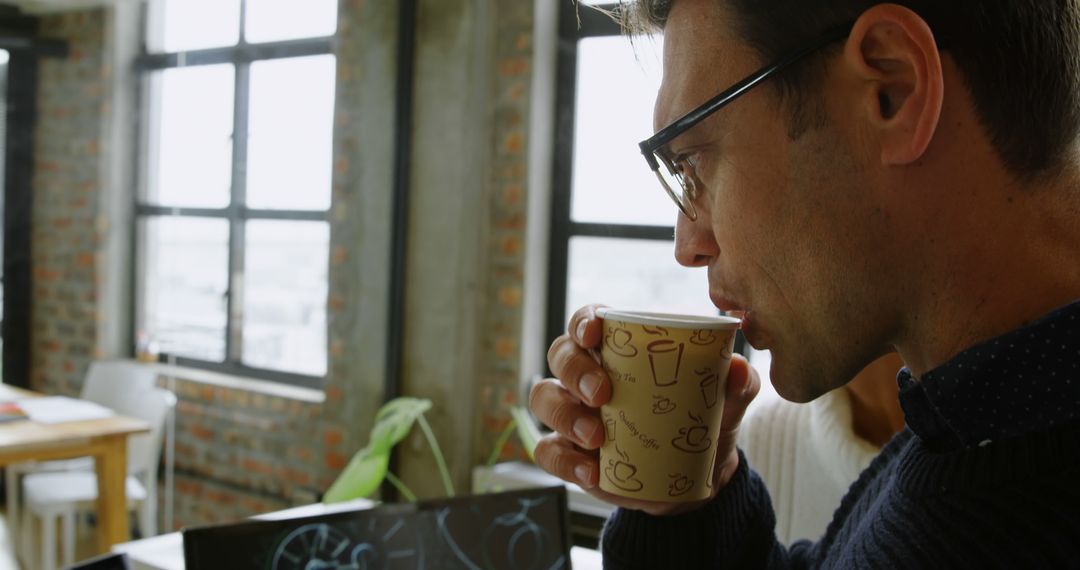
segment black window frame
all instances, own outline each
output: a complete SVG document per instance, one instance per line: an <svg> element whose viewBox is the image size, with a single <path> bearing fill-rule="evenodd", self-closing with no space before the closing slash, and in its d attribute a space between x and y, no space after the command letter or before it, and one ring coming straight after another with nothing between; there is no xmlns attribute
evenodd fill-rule
<svg viewBox="0 0 1080 570"><path fill-rule="evenodd" d="M39 80L38 69L42 58L54 57L63 59L70 55L67 41L41 37L39 17L24 14L15 6L0 6L0 48L9 52L7 77L3 84L6 122L4 133L3 202L0 231L4 232L2 255L3 270L0 274L3 309L0 330L2 338L2 383L23 388L31 388L33 277L32 269L34 146Z"/></svg>
<svg viewBox="0 0 1080 570"><path fill-rule="evenodd" d="M565 332L566 323L569 247L571 239L575 237L594 237L674 242L674 226L576 222L571 216L574 144L577 86L578 45L582 39L624 35L619 25L610 15L621 9L618 3L583 5L574 0L560 0L559 4L556 67L556 95L548 277L546 329L545 339L548 344ZM747 347L740 331L736 336L735 351L745 355ZM625 141L627 145L637 145L638 141ZM663 191L657 183L657 192Z"/></svg>
<svg viewBox="0 0 1080 570"><path fill-rule="evenodd" d="M336 55L334 48L335 35L249 44L243 34L248 0L240 0L239 37L236 45L179 52L150 53L146 41L146 10L144 6L143 45L135 65L140 87L153 73L175 68L232 63L234 69L232 164L229 205L221 208L176 207L145 203L145 176L135 177L140 181L135 195L135 235L140 237L139 224L150 219L177 218L222 219L229 223L228 280L226 300L225 357L221 363L161 352L158 360L172 362L178 365L321 390L329 370L320 376L249 366L242 362L243 300L243 279L246 250L246 222L256 220L279 220L324 222L331 229L330 207L324 210L259 209L246 207L247 180L248 128L250 105L250 68L254 62L319 55ZM149 109L144 89L140 88L138 97L140 122ZM145 157L141 153L135 162L137 170L145 168ZM136 256L135 278L140 280L142 268ZM145 129L140 128L140 138L146 138ZM137 316L134 323L137 329L140 325ZM137 305L133 315L140 315Z"/></svg>

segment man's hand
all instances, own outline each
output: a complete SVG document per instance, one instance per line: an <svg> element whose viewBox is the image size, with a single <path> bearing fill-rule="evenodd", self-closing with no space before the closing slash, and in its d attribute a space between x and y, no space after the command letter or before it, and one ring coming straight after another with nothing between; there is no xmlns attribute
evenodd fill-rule
<svg viewBox="0 0 1080 570"><path fill-rule="evenodd" d="M548 362L551 370L560 379L546 379L533 386L530 395L529 407L539 420L556 431L540 440L535 451L535 460L540 467L564 480L576 483L592 495L614 505L643 511L656 515L678 514L698 508L707 502L679 503L655 502L624 498L599 490L599 449L605 436L599 408L611 399L612 385L599 362L597 350L602 341L602 320L594 314L599 305L590 305L578 310L570 320L568 332L555 340L548 351ZM717 444L719 448L714 476L713 493L726 485L738 466L738 457L735 446L737 430L747 406L756 395L760 387L759 377L742 356L735 355L732 360L727 381L723 418Z"/></svg>

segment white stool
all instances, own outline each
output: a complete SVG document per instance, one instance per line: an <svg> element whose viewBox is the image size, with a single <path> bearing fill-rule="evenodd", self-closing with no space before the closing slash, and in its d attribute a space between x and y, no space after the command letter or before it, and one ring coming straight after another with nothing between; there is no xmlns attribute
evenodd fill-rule
<svg viewBox="0 0 1080 570"><path fill-rule="evenodd" d="M58 520L62 523L62 564L66 567L74 563L75 517L80 508L93 507L98 494L96 475L92 472L31 473L24 477L22 490L25 503L21 536L22 548L28 567L49 570L56 570L56 527ZM151 536L153 523L153 508L147 508L147 490L133 475L126 479L126 492L129 510L139 506L137 514L140 531L146 536ZM40 558L35 565L32 555L35 517L41 520L41 545Z"/></svg>

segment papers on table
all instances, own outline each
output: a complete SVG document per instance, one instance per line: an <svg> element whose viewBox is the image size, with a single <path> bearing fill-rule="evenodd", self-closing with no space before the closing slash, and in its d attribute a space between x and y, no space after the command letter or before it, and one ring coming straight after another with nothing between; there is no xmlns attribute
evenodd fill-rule
<svg viewBox="0 0 1080 570"><path fill-rule="evenodd" d="M26 412L15 402L0 402L0 423L3 423L11 421L24 420L28 418Z"/></svg>
<svg viewBox="0 0 1080 570"><path fill-rule="evenodd" d="M48 396L37 398L28 398L19 400L18 404L32 421L48 424L99 419L105 418L115 415L113 411L108 408L92 402L61 396Z"/></svg>

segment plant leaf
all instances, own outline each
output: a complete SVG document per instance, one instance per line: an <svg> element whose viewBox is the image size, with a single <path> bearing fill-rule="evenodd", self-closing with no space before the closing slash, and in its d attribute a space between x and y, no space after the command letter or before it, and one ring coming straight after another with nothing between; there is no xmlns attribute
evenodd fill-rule
<svg viewBox="0 0 1080 570"><path fill-rule="evenodd" d="M507 427L502 431L497 439L494 447L485 465L489 467L496 463L511 435L517 431L517 419L512 415L510 420L507 424Z"/></svg>
<svg viewBox="0 0 1080 570"><path fill-rule="evenodd" d="M381 407L376 415L369 442L368 447L381 453L388 453L391 448L405 438L411 430L418 417L431 408L432 404L431 400L408 397L399 397L388 402Z"/></svg>
<svg viewBox="0 0 1080 570"><path fill-rule="evenodd" d="M539 440L542 436L534 420L526 409L520 406L510 409L515 422L518 436L524 448L530 459L535 462L534 451Z"/></svg>
<svg viewBox="0 0 1080 570"><path fill-rule="evenodd" d="M340 502L368 496L374 492L381 484L387 473L389 458L389 453L376 450L366 446L355 454L338 477L324 495L324 503Z"/></svg>

